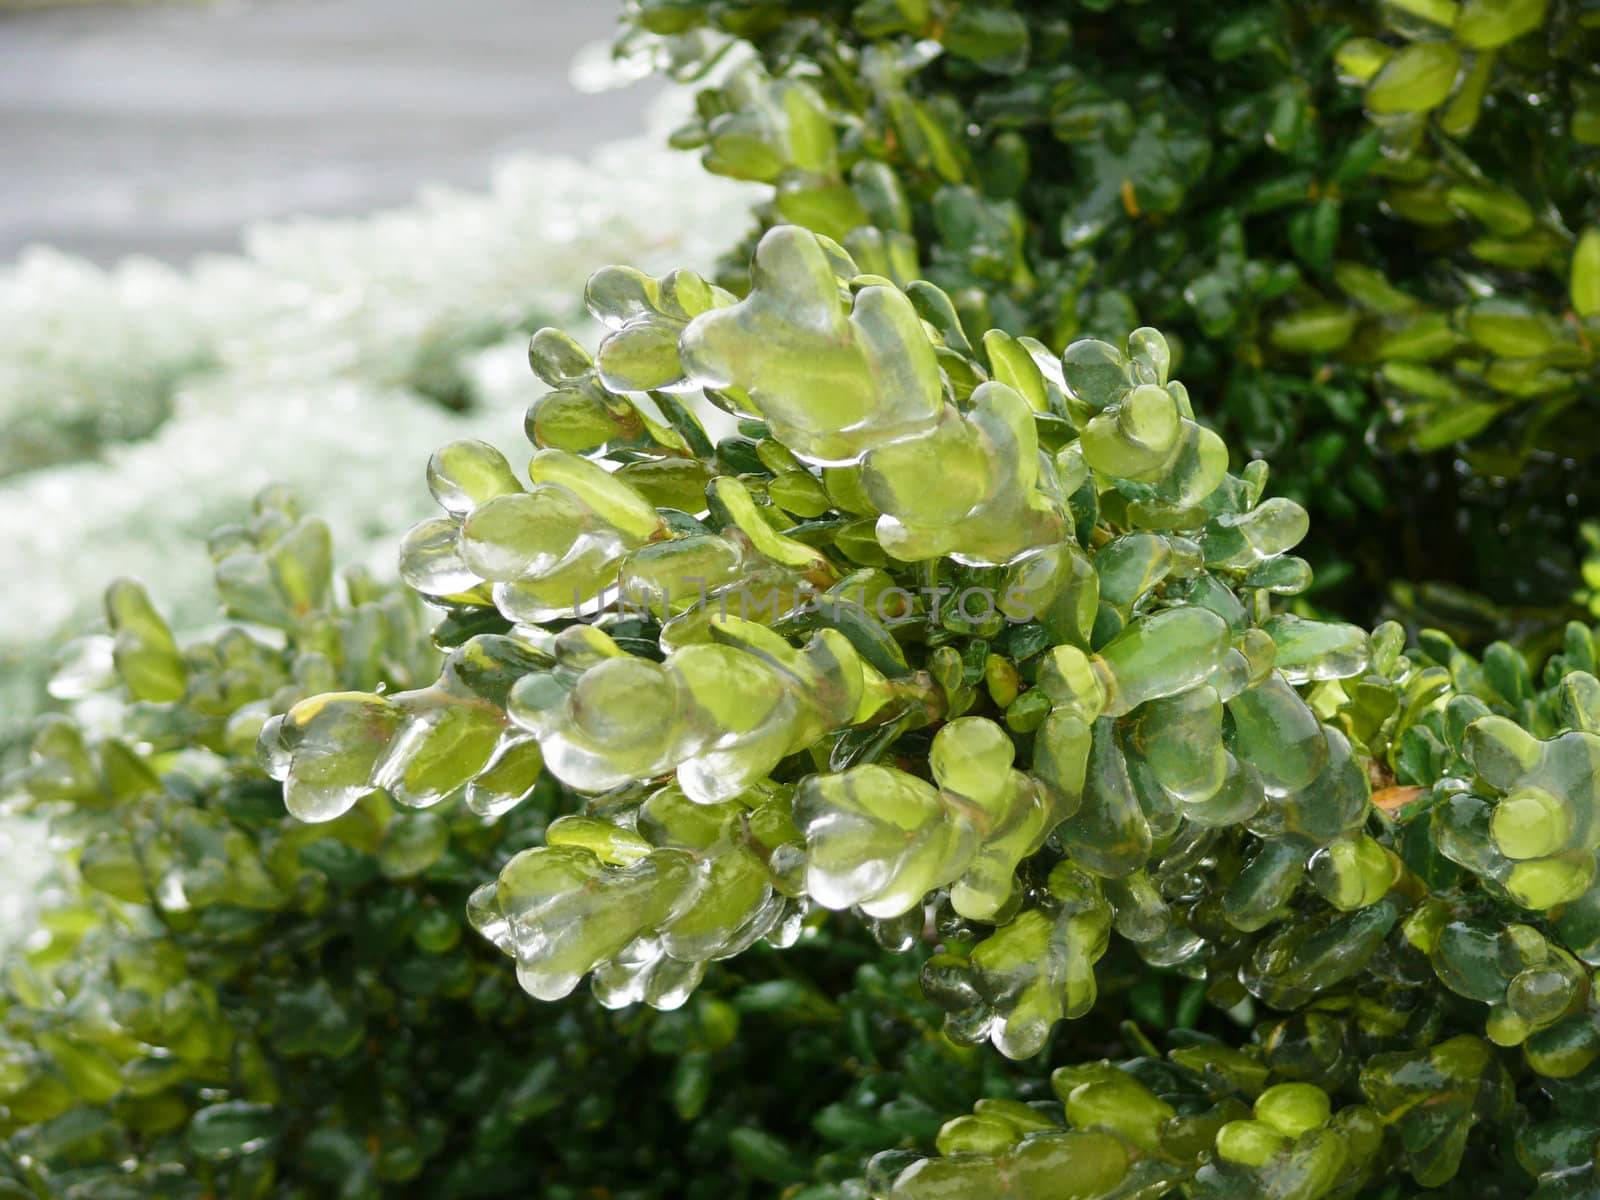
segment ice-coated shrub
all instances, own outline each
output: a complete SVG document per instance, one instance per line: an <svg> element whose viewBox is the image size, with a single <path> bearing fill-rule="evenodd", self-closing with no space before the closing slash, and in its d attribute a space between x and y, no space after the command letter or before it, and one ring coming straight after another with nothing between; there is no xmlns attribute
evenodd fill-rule
<svg viewBox="0 0 1600 1200"><path fill-rule="evenodd" d="M1418 1186L1488 1196L1577 1195L1591 1185L1600 1023L1592 996L1600 712L1594 633L1575 623L1540 676L1505 642L1473 659L1443 634L1315 620L1292 610L1311 573L1293 551L1309 529L1306 510L1270 493L1264 462L1231 473L1225 443L1202 425L1161 333L1141 327L1122 346L1083 338L1059 355L1033 339L967 329L944 290L863 272L839 244L784 225L762 238L743 300L684 270L660 277L609 267L589 281L589 309L611 331L592 357L555 329L533 338L532 365L552 389L527 414L534 449L525 474L485 442L450 442L428 462L428 485L443 511L404 538L402 578L446 613L435 638L450 649L436 683L403 691L343 691L302 700L261 725L260 754L296 817L336 823L374 794L423 813L460 794L474 811L514 815L538 770L586 800L472 892L470 921L513 960L524 991L555 1002L589 979L601 1004L674 1010L691 1000L711 964L797 943L851 914L889 949L933 948L920 977L950 1043L1054 1068L1049 1087L1015 1073L928 1145L902 1133L857 1179L815 1178L816 1196L923 1198L1267 1195L1304 1200ZM738 434L713 442L679 397L695 388L739 420ZM1132 961L1157 985L1137 1006L1101 996L1101 962L1121 984Z"/></svg>
<svg viewBox="0 0 1600 1200"><path fill-rule="evenodd" d="M466 926L469 891L576 806L558 780L525 761L511 814L491 817L459 797L419 812L371 794L334 822L310 826L283 812L278 787L255 763L256 732L265 720L327 687L410 689L431 681L440 665L417 598L358 569L332 572L329 528L278 487L261 494L247 523L218 530L210 544L227 627L179 642L140 584L121 579L105 595L108 629L74 644L56 688L79 706L41 721L28 760L2 790L47 822L63 868L15 946L7 925L0 983L0 1194L12 1200L199 1200L213 1198L544 1197L754 1198L819 1170L841 1178L857 1172L863 1148L908 1134L931 1138L944 1116L1002 1085L994 1066L926 1035L934 1014L918 989L915 957L887 962L850 929L813 931L794 952L718 974L680 1011L607 1013L586 996L533 1009L496 950ZM6 841L8 883L18 883L52 858L41 837Z"/></svg>
<svg viewBox="0 0 1600 1200"><path fill-rule="evenodd" d="M1433 585L1394 596L1415 621L1437 621L1483 642L1501 634L1508 620L1461 590L1528 607L1558 636L1575 571L1578 518L1596 506L1595 398L1600 366L1600 19L1585 0L1260 0L1231 4L1071 0L1062 4L925 0L634 0L624 51L684 79L725 62L674 141L698 152L710 172L767 184L763 223L796 222L841 242L864 268L903 283L926 277L946 290L970 327L1035 335L1055 347L1085 333L1119 342L1141 324L1166 332L1180 370L1242 461L1269 457L1281 492L1320 513L1309 549L1320 593L1350 615L1376 612L1396 579ZM1498 552L1512 528L1524 553Z"/></svg>
<svg viewBox="0 0 1600 1200"><path fill-rule="evenodd" d="M387 463L406 449L466 433L458 409L509 407L504 392L529 390L525 371L507 381L502 360L519 361L527 335L543 324L580 315L580 286L599 256L624 250L648 264L710 263L749 208L746 186L705 179L695 164L649 141L635 139L595 148L586 158L526 154L502 161L488 190L432 189L408 206L364 218L274 222L248 229L244 255L206 257L185 274L138 259L105 271L56 252L34 251L0 276L0 612L0 761L14 749L30 716L40 710L53 640L86 620L105 578L112 574L161 575L169 616L182 633L202 627L210 612L209 580L190 548L216 524L241 518L252 492L274 480L319 497L352 556L381 537L385 548L374 564L392 570L386 540L416 520L421 504L388 488Z"/></svg>

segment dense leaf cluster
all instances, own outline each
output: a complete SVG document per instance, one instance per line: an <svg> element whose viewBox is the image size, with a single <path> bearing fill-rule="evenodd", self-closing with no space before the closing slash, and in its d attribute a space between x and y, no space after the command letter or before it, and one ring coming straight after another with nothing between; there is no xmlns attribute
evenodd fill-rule
<svg viewBox="0 0 1600 1200"><path fill-rule="evenodd" d="M1578 1198L1596 1193L1600 1133L1600 633L1558 616L1596 604L1592 408L1599 290L1597 12L1580 0L1226 5L639 0L631 39L676 72L712 79L680 140L717 172L772 185L748 272L600 270L584 299L605 332L594 354L554 328L535 335L527 469L479 440L441 446L426 471L439 510L400 545L401 590L332 570L328 532L277 491L211 544L228 629L181 647L137 583L109 588L106 635L78 644L54 689L80 709L45 722L15 787L51 815L73 877L0 991L0 1197L738 1196L781 1190L793 1200L1102 1200L1165 1196ZM1446 608L1448 630L1369 622L1386 593L1413 617ZM1512 615L1427 581L1445 576L1526 608ZM1515 556L1484 534L1520 522Z"/></svg>
<svg viewBox="0 0 1600 1200"><path fill-rule="evenodd" d="M1057 346L1085 333L1118 342L1140 324L1160 327L1236 453L1269 457L1285 494L1314 506L1319 518L1310 551L1321 595L1352 617L1375 613L1394 579L1430 583L1391 598L1417 617L1487 641L1508 623L1462 588L1559 620L1574 570L1576 514L1596 504L1592 399L1600 357L1600 12L1581 0L1416 0L1298 3L943 3L938 0L778 3L767 0L634 0L628 44L683 78L731 62L699 96L699 118L676 136L714 172L771 185L764 221L799 223L841 242L868 271L945 287L970 326L1034 334ZM1507 528L1516 528L1524 553L1497 553Z"/></svg>
<svg viewBox="0 0 1600 1200"><path fill-rule="evenodd" d="M915 1198L1259 1194L1313 1200L1405 1176L1433 1188L1467 1175L1476 1194L1532 1195L1538 1178L1573 1187L1573 1128L1600 1046L1588 964L1599 961L1600 691L1593 634L1575 623L1537 686L1523 657L1503 642L1473 660L1443 634L1315 620L1283 610L1312 574L1291 552L1309 529L1300 505L1268 494L1264 462L1231 474L1225 443L1197 422L1162 335L1142 327L1122 347L1084 338L1057 356L1032 338L969 333L944 290L863 272L838 243L787 225L761 239L743 300L685 271L659 278L611 267L591 279L589 308L610 331L593 357L556 330L533 339L533 366L552 388L528 413L535 448L525 479L485 443L452 442L430 460L428 482L445 515L418 525L402 546L403 577L449 612L440 633L454 646L432 688L314 696L262 726L261 755L298 816L335 821L375 790L420 811L459 793L476 812L513 813L539 770L587 800L472 893L471 923L513 959L526 992L559 1001L589 975L602 1005L679 1008L714 964L762 945L784 950L831 912L852 911L888 949L935 944L920 977L947 1039L1025 1061L1049 1049L1062 1022L1098 1025L1102 958L1193 982L1216 1027L1161 1052L1134 1027L1104 1060L1055 1042L1054 1100L1016 1080L940 1130L937 1160L886 1150L867 1177L821 1193ZM714 443L677 395L695 388L739 420L738 433ZM1472 1146L1480 1122L1523 1142Z"/></svg>
<svg viewBox="0 0 1600 1200"><path fill-rule="evenodd" d="M727 1198L811 1174L816 1159L840 1176L856 1173L863 1149L903 1137L930 1138L945 1116L999 1087L988 1064L922 1037L930 1019L912 961L879 963L872 943L815 930L787 963L752 960L713 979L695 1001L674 1013L608 1013L585 999L552 1010L530 1007L495 951L466 926L468 893L574 803L547 775L509 816L487 821L458 800L414 813L375 793L329 824L310 826L284 814L279 789L255 764L255 736L265 718L326 687L401 689L438 671L416 599L354 571L333 577L326 528L277 489L260 497L251 527L220 530L213 540L219 594L235 625L180 650L140 587L124 580L108 591L108 634L75 645L56 690L87 697L84 719L47 718L26 765L6 787L50 815L54 839L71 846L76 883L47 909L0 982L0 1195L19 1200L116 1200L407 1195L465 1199L508 1195Z"/></svg>

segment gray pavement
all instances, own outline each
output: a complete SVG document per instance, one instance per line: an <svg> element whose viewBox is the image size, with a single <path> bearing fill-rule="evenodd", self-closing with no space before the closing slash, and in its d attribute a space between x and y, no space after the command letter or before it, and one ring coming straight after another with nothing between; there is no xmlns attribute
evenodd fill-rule
<svg viewBox="0 0 1600 1200"><path fill-rule="evenodd" d="M569 64L580 46L610 38L621 5L612 0L269 0L6 12L0 0L0 264L31 242L45 242L105 262L135 251L182 263L201 251L235 249L244 223L299 214L355 214L402 202L428 182L483 186L495 158L519 149L577 153L598 142L640 133L653 84L583 95L569 81Z"/></svg>

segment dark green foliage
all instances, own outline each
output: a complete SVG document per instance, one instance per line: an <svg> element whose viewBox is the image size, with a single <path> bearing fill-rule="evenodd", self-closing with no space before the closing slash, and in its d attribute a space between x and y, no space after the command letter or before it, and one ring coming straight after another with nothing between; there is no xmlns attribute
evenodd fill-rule
<svg viewBox="0 0 1600 1200"><path fill-rule="evenodd" d="M1597 503L1593 398L1600 356L1600 12L1581 0L1418 0L1400 3L946 3L930 0L781 4L760 0L634 0L630 50L646 44L675 75L693 77L709 63L741 62L700 96L699 116L676 140L703 153L709 170L772 185L764 221L801 223L842 242L870 272L931 279L949 291L971 326L1035 334L1054 346L1086 333L1118 342L1138 324L1157 325L1173 339L1180 370L1237 452L1271 458L1281 491L1317 512L1311 552L1320 602L1371 620L1397 579L1420 583L1391 597L1412 618L1484 640L1508 620L1462 590L1558 624L1575 575L1576 517ZM1521 552L1499 553L1509 535Z"/></svg>
<svg viewBox="0 0 1600 1200"><path fill-rule="evenodd" d="M576 802L547 776L510 815L486 821L457 800L416 813L375 794L332 824L311 827L284 815L279 790L254 763L254 734L262 719L315 687L402 687L438 670L414 601L353 571L334 582L321 523L300 518L289 497L266 494L251 529L218 533L219 588L233 616L262 622L178 649L139 586L123 580L109 594L116 676L60 681L119 699L109 733L53 717L42 723L28 765L11 782L71 845L77 883L41 914L41 930L7 967L0 997L0 1197L48 1200L418 1196L449 1198L703 1197L761 1196L777 1177L855 1174L863 1151L903 1137L928 1138L946 1114L995 1089L990 1063L929 1040L914 959L878 961L875 945L820 930L788 961L756 957L717 975L684 1010L606 1012L585 995L555 1009L530 1006L499 954L465 925L467 893ZM74 658L96 659L94 638Z"/></svg>
<svg viewBox="0 0 1600 1200"><path fill-rule="evenodd" d="M602 1003L676 1009L740 954L797 948L827 910L851 912L891 951L931 948L920 977L948 1045L993 1048L1010 1060L972 1111L927 1136L900 1129L860 1178L838 1180L830 1162L812 1173L813 1197L942 1200L1258 1195L1307 1200L1411 1184L1514 1197L1564 1179L1584 1132L1552 1118L1600 1064L1600 1023L1589 972L1600 960L1600 699L1594 632L1574 622L1541 672L1503 640L1474 658L1443 633L1310 620L1282 607L1307 586L1305 509L1269 492L1264 462L1231 475L1225 444L1198 423L1163 336L1141 327L1122 348L1084 338L1056 356L1035 340L967 330L942 289L863 273L839 245L791 225L763 236L742 301L683 270L660 278L608 267L590 282L590 310L611 329L592 357L554 329L534 337L532 364L554 390L532 407L528 482L485 443L451 442L429 461L429 484L443 511L404 539L401 572L465 633L430 689L307 698L262 727L261 752L293 812L336 822L375 788L424 810L461 788L474 808L499 795L503 753L531 754L585 801L471 894L470 922L516 962L519 983L538 1000L562 1001L588 976ZM713 446L695 417L642 380L678 390L697 385L740 421L741 437ZM748 1134L731 1143L741 1163L775 1181L806 1178L779 1144ZM949 594L985 597L975 613Z"/></svg>
<svg viewBox="0 0 1600 1200"><path fill-rule="evenodd" d="M593 356L555 329L535 336L527 471L481 441L442 446L426 474L442 512L403 540L400 591L333 574L326 532L277 493L212 545L224 607L243 626L181 648L137 584L108 590L108 636L81 646L62 693L95 690L94 663L110 660L118 706L45 721L17 787L51 815L76 879L6 975L0 1009L0 1197L784 1197L788 1200L1324 1200L1431 1196L1573 1200L1596 1193L1600 1125L1600 685L1596 630L1560 618L1595 602L1593 398L1600 316L1600 10L1580 0L1229 4L639 1L630 37L686 77L746 55L706 89L681 141L716 171L772 185L750 273L598 271L585 300L607 332ZM738 424L714 442L687 397L698 392Z"/></svg>

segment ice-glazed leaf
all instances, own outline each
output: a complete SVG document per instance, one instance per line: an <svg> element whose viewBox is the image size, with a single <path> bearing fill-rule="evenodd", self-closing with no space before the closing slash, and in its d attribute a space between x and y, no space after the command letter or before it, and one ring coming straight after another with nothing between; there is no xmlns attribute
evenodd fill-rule
<svg viewBox="0 0 1600 1200"><path fill-rule="evenodd" d="M1227 627L1223 619L1205 608L1191 606L1161 611L1136 621L1100 650L1095 662L1107 680L1107 713L1118 716L1148 702L1184 692L1203 682L1219 667L1228 649Z"/></svg>
<svg viewBox="0 0 1600 1200"><path fill-rule="evenodd" d="M1061 540L1064 524L1059 507L1037 489L1039 461L1035 423L1023 397L1003 384L988 381L973 392L967 414L946 404L939 423L924 435L906 437L871 450L863 462L862 478L868 498L881 513L876 533L885 550L898 559L912 561L948 556L973 565L1000 565ZM928 489L929 471L937 472L942 487Z"/></svg>
<svg viewBox="0 0 1600 1200"><path fill-rule="evenodd" d="M1455 84L1461 61L1459 53L1450 43L1442 41L1426 41L1413 44L1395 54L1377 74L1367 88L1366 103L1370 112L1383 115L1426 111L1436 107L1446 99Z"/></svg>
<svg viewBox="0 0 1600 1200"><path fill-rule="evenodd" d="M978 833L972 821L946 807L937 789L915 777L889 767L870 763L836 775L811 775L801 782L795 796L795 819L807 838L807 892L816 902L833 909L858 905L866 915L882 918L898 916L918 905L930 890L952 882L967 868L977 847Z"/></svg>
<svg viewBox="0 0 1600 1200"><path fill-rule="evenodd" d="M343 814L377 786L373 776L405 718L404 709L382 696L360 693L331 693L304 700L266 724L261 733L261 752L273 776L284 783L284 800L292 814L304 821L329 821Z"/></svg>
<svg viewBox="0 0 1600 1200"><path fill-rule="evenodd" d="M1244 513L1219 515L1207 529L1203 545L1207 565L1225 568L1243 569L1288 551L1304 539L1309 528L1309 517L1303 506L1285 498L1278 497L1268 500Z"/></svg>
<svg viewBox="0 0 1600 1200"><path fill-rule="evenodd" d="M389 749L375 773L374 782L402 804L420 808L434 805L464 786L489 763L509 722L503 711L475 697L452 695L443 688L433 688L397 694L390 698L405 714L405 720L396 730Z"/></svg>
<svg viewBox="0 0 1600 1200"><path fill-rule="evenodd" d="M1040 1051L1056 1021L1084 1016L1093 1005L1096 994L1094 966L1107 947L1113 914L1096 881L1069 860L1056 865L1049 878L1046 906L1026 909L977 945L966 963L943 956L929 960L922 975L928 995L949 1012L946 1031L968 1043L988 1039L1008 1058L1026 1058Z"/></svg>
<svg viewBox="0 0 1600 1200"><path fill-rule="evenodd" d="M662 776L676 767L689 736L683 717L691 701L681 678L658 663L624 656L607 658L584 672L569 689L548 673L525 676L511 691L508 710L513 719L538 737L546 766L558 779L581 791L600 792L625 783Z"/></svg>
<svg viewBox="0 0 1600 1200"><path fill-rule="evenodd" d="M1346 678L1364 673L1369 666L1370 650L1366 632L1351 624L1307 620L1287 614L1272 617L1262 627L1276 645L1274 664L1292 684L1302 684L1319 680Z"/></svg>
<svg viewBox="0 0 1600 1200"><path fill-rule="evenodd" d="M613 393L680 389L687 386L678 348L679 336L692 318L709 309L732 302L732 296L684 269L656 279L630 267L603 267L589 279L585 299L591 313L611 330L600 344L595 361L599 381Z"/></svg>
<svg viewBox="0 0 1600 1200"><path fill-rule="evenodd" d="M1133 1154L1123 1141L1110 1133L1074 1131L1042 1132L997 1156L959 1155L949 1158L924 1159L903 1171L894 1181L889 1200L1095 1200L1118 1195L1132 1168Z"/></svg>
<svg viewBox="0 0 1600 1200"><path fill-rule="evenodd" d="M1374 1055L1361 1072L1361 1088L1383 1121L1396 1130L1410 1175L1423 1187L1434 1187L1453 1178L1475 1125L1504 1119L1512 1102L1510 1084L1489 1043L1470 1036L1458 1036L1421 1051L1404 1051Z"/></svg>
<svg viewBox="0 0 1600 1200"><path fill-rule="evenodd" d="M701 385L720 389L737 388L747 394L779 439L805 461L821 464L855 462L870 445L931 427L941 410L941 385L933 349L909 300L895 288L874 285L862 288L851 301L844 293L832 259L816 236L792 226L768 231L756 250L750 297L735 305L700 315L683 332L682 355L692 378Z"/></svg>
<svg viewBox="0 0 1600 1200"><path fill-rule="evenodd" d="M627 867L607 867L589 851L571 845L526 850L508 862L495 883L483 885L468 912L479 931L517 960L518 981L535 998L554 1001L570 993L587 973L625 952L634 942L663 924L694 900L695 878L692 856L680 851L659 850Z"/></svg>
<svg viewBox="0 0 1600 1200"><path fill-rule="evenodd" d="M458 525L448 518L429 518L412 527L400 542L399 575L407 585L426 595L446 597L468 593L485 582L467 563L461 552Z"/></svg>
<svg viewBox="0 0 1600 1200"><path fill-rule="evenodd" d="M449 443L435 451L428 464L426 481L435 499L449 514L460 516L498 496L514 494L523 489L503 455L492 446L478 440L460 440Z"/></svg>
<svg viewBox="0 0 1600 1200"><path fill-rule="evenodd" d="M1023 773L1010 769L1015 750L1009 735L998 724L980 717L963 717L947 723L935 737L930 752L930 764L948 809L973 821L980 844L971 864L951 888L951 906L964 917L977 920L990 920L1010 901L1015 887L1014 874L1020 861L1037 850L1057 820L1060 809L1047 790Z"/></svg>
<svg viewBox="0 0 1600 1200"><path fill-rule="evenodd" d="M1486 715L1468 725L1463 739L1466 756L1483 784L1501 796L1487 811L1489 845L1482 845L1471 857L1472 866L1503 884L1512 897L1526 908L1542 910L1576 898L1588 889L1594 877L1594 851L1600 847L1600 734L1573 730L1543 743L1506 718Z"/></svg>

